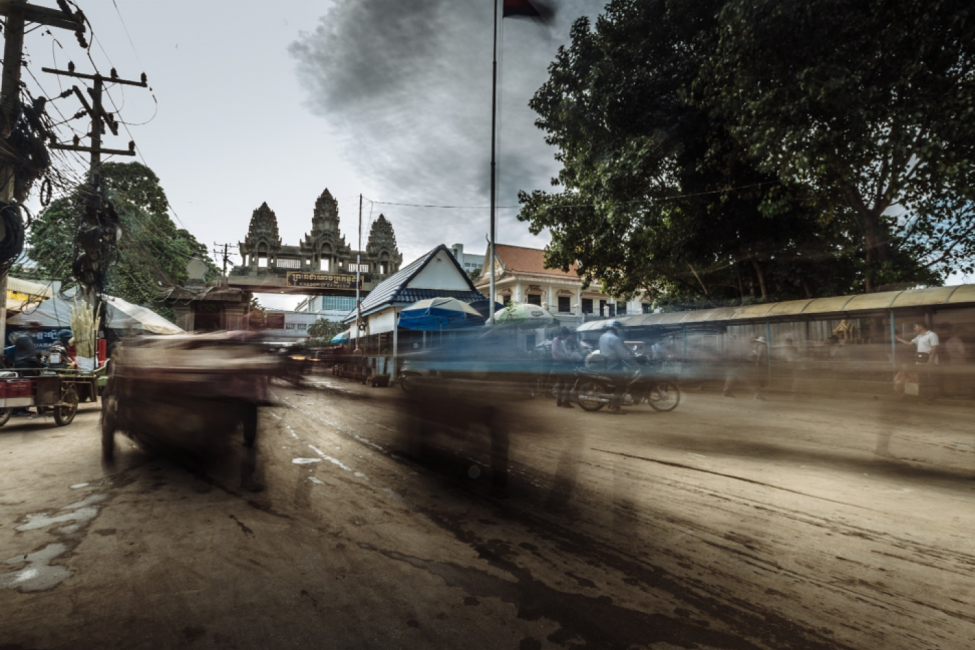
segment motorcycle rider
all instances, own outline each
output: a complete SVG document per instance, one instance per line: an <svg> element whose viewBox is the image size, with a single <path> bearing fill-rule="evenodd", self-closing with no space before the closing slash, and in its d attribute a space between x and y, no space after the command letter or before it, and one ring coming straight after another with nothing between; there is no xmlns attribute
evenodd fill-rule
<svg viewBox="0 0 975 650"><path fill-rule="evenodd" d="M625 414L621 407L622 400L627 384L624 372L627 362L635 361L637 355L625 345L622 334L625 326L618 320L612 320L608 325L608 330L599 338L599 346L600 354L606 362L606 374L614 380L614 393L611 399L608 412L616 414Z"/></svg>

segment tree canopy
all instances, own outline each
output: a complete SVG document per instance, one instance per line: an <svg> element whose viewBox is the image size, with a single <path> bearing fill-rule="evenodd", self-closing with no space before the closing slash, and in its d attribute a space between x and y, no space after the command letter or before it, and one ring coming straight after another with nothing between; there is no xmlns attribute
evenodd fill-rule
<svg viewBox="0 0 975 650"><path fill-rule="evenodd" d="M749 1L612 0L594 26L584 17L574 24L569 45L560 49L550 68L550 78L529 102L564 168L552 182L561 191L521 193L521 217L535 234L548 227L553 237L547 252L548 264L565 269L577 262L586 280L602 282L605 290L622 296L643 288L660 304L786 299L845 293L887 282L933 283L970 250L962 240L938 263L931 254L939 245L938 236L967 238L967 233L930 219L927 227L912 218L877 217L885 229L884 267L876 266L875 240L865 236L865 221L839 186L811 182L807 174L786 173L789 167L769 162L777 144L798 158L811 154L776 131L757 145L751 136L761 125L744 120L747 107L735 108L737 81L729 81L726 73L749 58L735 47L732 20L756 19L744 9ZM770 101L766 118L789 130L803 109L797 100L790 113L773 114L780 100ZM924 205L971 207L956 191ZM801 50L783 22L775 41L780 47ZM755 94L766 88L761 69L753 78ZM818 37L844 38L840 31ZM898 181L903 188L912 180L909 176ZM828 126L841 130L845 124L838 122ZM791 8L803 13L804 3Z"/></svg>
<svg viewBox="0 0 975 650"><path fill-rule="evenodd" d="M216 268L208 256L207 249L186 230L178 228L169 216L168 201L155 173L143 164L134 163L105 163L102 167L102 177L107 194L120 218L121 228L116 261L109 268L106 292L138 305L144 305L171 317L171 310L162 301L162 288L183 284L187 280L186 265L191 258L202 259L215 274ZM76 238L83 221L83 199L86 186L79 186L73 193L52 202L33 223L28 239L30 246L29 256L37 265L37 275L46 279L59 280L67 287L78 283L72 276L72 264L78 254Z"/></svg>

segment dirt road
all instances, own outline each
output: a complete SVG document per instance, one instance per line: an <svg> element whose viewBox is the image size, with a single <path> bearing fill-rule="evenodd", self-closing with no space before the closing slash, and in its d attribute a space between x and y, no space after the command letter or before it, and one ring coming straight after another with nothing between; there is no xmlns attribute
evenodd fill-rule
<svg viewBox="0 0 975 650"><path fill-rule="evenodd" d="M225 461L203 474L122 443L116 467L103 469L98 458L97 410L81 411L74 425L60 430L51 421L15 419L0 431L0 648L390 648L967 648L975 634L975 456L971 409L872 401L733 400L706 393L689 394L675 412L662 415L637 406L626 417L561 409L547 400L507 401L489 427L463 400L437 404L432 422L420 418L400 389L375 389L322 377L305 389L274 388L279 405L263 409L256 460L234 442ZM509 461L506 490L498 489L490 430L504 430Z"/></svg>

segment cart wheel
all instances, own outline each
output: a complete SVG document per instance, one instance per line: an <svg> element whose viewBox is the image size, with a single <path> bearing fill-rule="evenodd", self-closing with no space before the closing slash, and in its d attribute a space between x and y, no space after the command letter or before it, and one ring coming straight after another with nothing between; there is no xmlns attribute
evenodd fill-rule
<svg viewBox="0 0 975 650"><path fill-rule="evenodd" d="M242 419L244 438L244 446L248 448L252 448L256 442L258 419L258 413L256 404L246 404L243 409L243 414Z"/></svg>
<svg viewBox="0 0 975 650"><path fill-rule="evenodd" d="M5 425L9 420L12 414L12 408L4 408L0 410L0 426Z"/></svg>
<svg viewBox="0 0 975 650"><path fill-rule="evenodd" d="M74 388L69 388L62 394L61 404L53 408L54 420L58 426L66 426L72 422L78 410L78 397Z"/></svg>

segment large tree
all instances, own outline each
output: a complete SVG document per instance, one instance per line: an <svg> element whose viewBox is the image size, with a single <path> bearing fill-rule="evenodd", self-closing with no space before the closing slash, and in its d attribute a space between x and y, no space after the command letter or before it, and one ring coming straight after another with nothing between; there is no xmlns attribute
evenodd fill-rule
<svg viewBox="0 0 975 650"><path fill-rule="evenodd" d="M586 280L599 280L614 294L646 289L663 301L682 303L808 297L873 289L884 283L936 284L951 270L969 270L973 251L970 154L972 118L971 66L957 37L975 21L951 28L951 20L924 16L918 42L885 64L883 48L875 43L892 31L909 40L912 16L883 14L877 2L871 22L857 20L858 12L831 9L864 4L822 0L806 3L717 0L689 3L672 0L612 0L594 25L582 18L573 26L571 45L560 49L547 81L530 103L564 167L554 183L562 192L521 194L523 218L534 232L550 229L549 263L564 268L577 261ZM889 105L911 94L920 97L926 56L941 80L924 86L939 106L914 100L904 112L918 122L938 122L906 138ZM798 73L811 51L836 57L810 77ZM853 170L885 180L883 188L861 181L850 166L830 165L830 158L859 161ZM833 102L847 113L829 120L817 119L816 101ZM830 67L845 62L844 92L834 97ZM892 153L888 159L875 155L878 148ZM858 104L857 87L870 110ZM804 21L821 29L802 29ZM938 2L938 10L956 10Z"/></svg>
<svg viewBox="0 0 975 650"><path fill-rule="evenodd" d="M190 259L197 258L206 262L212 273L216 270L205 248L187 230L178 228L170 217L167 198L154 171L139 163L105 163L102 168L102 177L106 192L120 218L121 229L116 260L109 269L105 292L136 304L147 306L171 317L171 310L161 301L166 288L182 284L187 280L186 266ZM83 202L86 186L79 186L71 195L57 199L46 208L33 223L28 239L30 246L29 256L37 265L37 274L43 278L61 281L65 287L78 284L72 276L72 264L78 255L77 236L83 222Z"/></svg>
<svg viewBox="0 0 975 650"><path fill-rule="evenodd" d="M547 252L548 263L565 269L576 262L587 281L599 281L610 293L627 294L643 289L661 303L708 304L814 296L851 290L856 280L855 250L849 249L842 223L820 219L819 205L801 186L783 184L771 173L760 169L755 159L735 140L694 84L717 48L719 0L689 3L672 0L613 0L593 27L584 17L573 26L570 46L561 49L550 69L550 78L530 101L564 169L552 183L563 188L560 193L523 193L521 219L529 222L532 232L549 229L553 238Z"/></svg>
<svg viewBox="0 0 975 650"><path fill-rule="evenodd" d="M777 175L783 182L800 184L834 207L839 218L845 219L863 251L866 289L905 279L904 262L943 278L957 270L972 273L975 248L975 8L969 0L805 0L799 3L776 0L729 0L721 8L720 43L702 80L703 92L737 139L760 163L762 170Z"/></svg>

